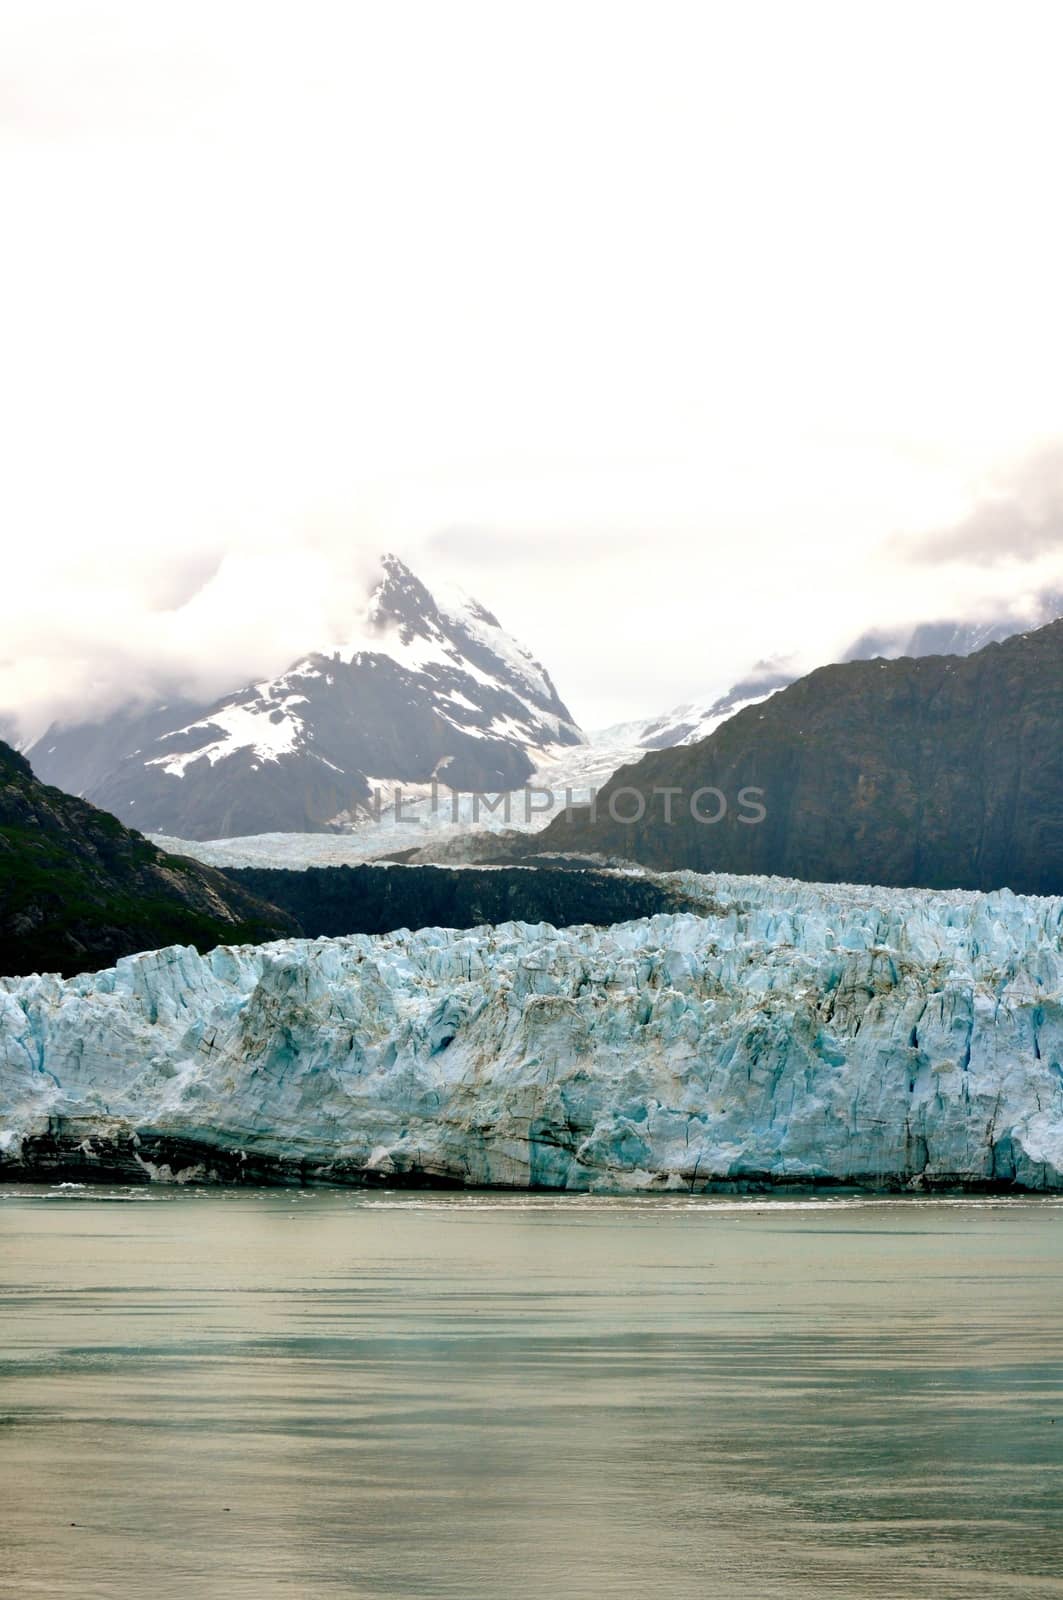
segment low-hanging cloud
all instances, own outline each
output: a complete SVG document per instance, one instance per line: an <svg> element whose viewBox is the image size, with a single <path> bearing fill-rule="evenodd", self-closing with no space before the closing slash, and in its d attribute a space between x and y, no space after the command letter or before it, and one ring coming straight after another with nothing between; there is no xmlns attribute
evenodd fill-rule
<svg viewBox="0 0 1063 1600"><path fill-rule="evenodd" d="M873 74L843 74L800 7L778 7L768 41L758 7L687 7L650 35L635 8L563 7L515 32L503 6L402 7L313 4L293 28L287 8L203 0L163 8L132 1L10 0L0 8L0 174L9 247L0 253L0 300L8 312L0 377L0 539L0 716L16 710L24 737L52 717L104 716L121 698L215 694L277 670L347 631L358 552L434 557L546 663L568 705L590 729L721 693L759 658L795 652L803 666L828 661L862 631L1021 607L1059 579L1059 447L992 487L969 517L972 481L996 452L1061 434L1058 374L1063 364L1055 187L1060 113L1053 31L965 26L962 74L950 8L916 7L879 33ZM837 1L826 31L865 53L857 9ZM305 536L323 506L336 520L327 548Z"/></svg>
<svg viewBox="0 0 1063 1600"><path fill-rule="evenodd" d="M926 564L967 563L983 566L997 566L1007 562L1028 563L1053 552L1063 552L1063 442L1055 442L1038 450L991 484L986 496L961 520L951 527L894 540L896 552L909 560Z"/></svg>
<svg viewBox="0 0 1063 1600"><path fill-rule="evenodd" d="M98 721L120 707L177 698L206 703L257 678L275 675L310 650L343 642L358 616L376 563L376 552L314 540L308 544L217 549L145 564L75 563L29 572L22 586L11 585L0 596L0 726L23 743L33 741L53 722Z"/></svg>

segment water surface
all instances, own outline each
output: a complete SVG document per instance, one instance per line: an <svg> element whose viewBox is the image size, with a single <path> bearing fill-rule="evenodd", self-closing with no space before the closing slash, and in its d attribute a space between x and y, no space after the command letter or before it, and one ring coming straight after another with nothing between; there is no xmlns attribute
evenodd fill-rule
<svg viewBox="0 0 1063 1600"><path fill-rule="evenodd" d="M1063 1596L1063 1203L1058 1201L823 1201L396 1195L344 1191L0 1188L0 1593L23 1597L450 1598L457 1600L679 1596L713 1600L911 1597Z"/></svg>

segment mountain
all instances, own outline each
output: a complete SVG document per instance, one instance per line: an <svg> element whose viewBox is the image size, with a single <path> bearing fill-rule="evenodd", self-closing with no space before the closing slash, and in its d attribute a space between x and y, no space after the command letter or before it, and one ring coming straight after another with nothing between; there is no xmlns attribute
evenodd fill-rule
<svg viewBox="0 0 1063 1600"><path fill-rule="evenodd" d="M374 787L439 780L455 788L493 792L523 785L544 753L583 739L544 668L478 602L460 593L431 592L397 557L388 554L353 638L302 658L278 678L246 686L206 707L155 707L145 713L121 712L98 724L51 730L27 752L37 773L50 782L65 783L143 829L195 840L272 832L329 831L370 803Z"/></svg>
<svg viewBox="0 0 1063 1600"><path fill-rule="evenodd" d="M740 679L722 694L712 695L704 701L680 704L669 713L637 723L621 724L592 737L592 743L604 745L608 743L629 744L645 750L660 749L693 742L707 736L731 716L746 706L756 704L794 680L794 674L782 670L776 663L761 662L744 678Z"/></svg>
<svg viewBox="0 0 1063 1600"><path fill-rule="evenodd" d="M1020 612L979 620L949 618L916 624L872 629L859 636L842 654L841 661L947 654L967 656L992 642L1002 642L1020 632L1040 627L1063 615L1063 593L1047 589L1035 596ZM758 662L752 670L723 693L678 706L666 715L620 724L589 736L593 745L617 747L626 757L630 749L650 750L694 743L709 736L732 715L796 681L801 674L789 668L785 659Z"/></svg>
<svg viewBox="0 0 1063 1600"><path fill-rule="evenodd" d="M708 736L739 711L755 706L798 679L782 661L762 662L725 692L676 708L667 716L622 723L588 735L586 744L556 747L541 756L529 783L535 792L532 802L519 792L510 795L508 808L475 811L471 795L452 805L444 793L441 802L427 787L403 792L400 817L385 805L379 815L365 816L339 835L266 833L206 842L159 836L156 841L163 848L225 867L275 866L289 868L348 864L404 851L403 859L420 863L491 861L528 854L527 844L512 851L501 830L540 832L554 816L568 807L587 804L617 771L639 762L649 750L693 744ZM935 645L951 644L955 654L966 655L992 638L1008 638L1020 630L1015 617L990 621L945 621L865 634L846 653L854 659L897 653L902 646L913 655L932 653ZM1063 596L1045 591L1029 609L1050 618L1063 608Z"/></svg>
<svg viewBox="0 0 1063 1600"><path fill-rule="evenodd" d="M805 880L984 889L1002 887L1034 894L1063 892L1063 619L969 655L858 661L819 669L757 706L743 710L698 744L657 751L616 773L597 798L594 816L585 808L556 819L525 848L622 856L654 867L778 874ZM690 805L710 819L722 809L719 798L696 793L711 786L726 801L726 814L717 822L695 820Z"/></svg>
<svg viewBox="0 0 1063 1600"><path fill-rule="evenodd" d="M843 656L844 661L880 658L894 659L904 656L919 657L927 655L969 655L994 642L1001 643L1017 634L1044 626L1063 615L1063 595L1054 589L1040 592L1020 613L980 620L948 619L922 623L908 627L879 629L864 633Z"/></svg>
<svg viewBox="0 0 1063 1600"><path fill-rule="evenodd" d="M121 707L101 722L87 722L70 726L54 725L25 751L35 772L44 782L53 784L72 794L92 798L120 763L133 752L145 749L180 725L190 723L206 709L202 703L178 697L146 708L136 705Z"/></svg>
<svg viewBox="0 0 1063 1600"><path fill-rule="evenodd" d="M662 915L601 929L511 923L465 931L436 928L198 955L186 949L149 952L95 978L25 978L0 987L0 1178L440 1183L605 1192L849 1183L879 1189L1063 1189L1063 955L1060 948L1061 900L845 888L690 875L684 885L704 900L699 914Z"/></svg>
<svg viewBox="0 0 1063 1600"><path fill-rule="evenodd" d="M220 872L187 859L165 855L143 838L89 803L38 782L26 760L6 744L0 743L0 973L7 975L44 971L72 974L106 967L121 956L182 940L205 950L219 944L258 941L296 930L295 920L232 882Z"/></svg>

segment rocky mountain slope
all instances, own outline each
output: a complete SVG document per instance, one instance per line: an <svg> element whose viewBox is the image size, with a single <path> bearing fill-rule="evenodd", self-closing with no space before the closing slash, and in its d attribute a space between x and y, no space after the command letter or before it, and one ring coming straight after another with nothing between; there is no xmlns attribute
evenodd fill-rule
<svg viewBox="0 0 1063 1600"><path fill-rule="evenodd" d="M208 708L191 700L178 698L146 708L137 705L120 708L101 721L62 726L54 725L24 752L39 778L71 794L91 799L127 757L151 747L157 739L164 737L176 727L193 723ZM139 819L130 817L130 824Z"/></svg>
<svg viewBox="0 0 1063 1600"><path fill-rule="evenodd" d="M286 913L266 904L213 869L187 859L167 856L102 810L38 782L24 758L0 742L0 973L17 974L43 970L71 974L98 969L129 953L181 940L205 950L219 943L265 939L298 927Z"/></svg>
<svg viewBox="0 0 1063 1600"><path fill-rule="evenodd" d="M1063 620L962 657L862 661L820 669L755 707L743 710L700 744L656 752L618 772L598 797L594 819L586 809L551 822L534 848L574 850L637 860L653 867L783 874L808 880L973 888L1009 887L1020 893L1063 892ZM712 788L727 802L727 814L714 824L694 820L690 806L698 792ZM766 815L757 823L741 795L754 789ZM704 817L719 813L720 799L704 794L696 806Z"/></svg>
<svg viewBox="0 0 1063 1600"><path fill-rule="evenodd" d="M438 1182L605 1190L842 1182L878 1187L1063 1187L1063 900L840 888L683 874L675 886L702 900L702 915L663 915L602 930L511 924L469 932L433 931L216 950L206 957L180 947L129 958L95 977L0 980L0 1173L141 1178Z"/></svg>
<svg viewBox="0 0 1063 1600"><path fill-rule="evenodd" d="M138 714L120 713L95 726L50 730L27 754L42 779L70 786L139 828L194 840L273 831L323 831L340 825L365 808L376 785L427 784L435 777L461 789L515 789L527 779L544 753L583 739L544 668L478 602L460 594L433 593L395 556L386 556L364 613L347 642L305 656L279 678L250 685L195 713L183 703Z"/></svg>

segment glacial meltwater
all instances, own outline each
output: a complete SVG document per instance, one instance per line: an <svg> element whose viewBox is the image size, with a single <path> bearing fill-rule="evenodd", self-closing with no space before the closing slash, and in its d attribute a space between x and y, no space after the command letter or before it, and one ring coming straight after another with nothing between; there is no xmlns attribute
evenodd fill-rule
<svg viewBox="0 0 1063 1600"><path fill-rule="evenodd" d="M14 1186L0 1189L0 1593L29 1598L328 1600L335 1596L511 1600L675 1596L710 1600L1063 1595L1063 1201L1046 1199L720 1199L666 1195L621 1199L469 1193Z"/></svg>

